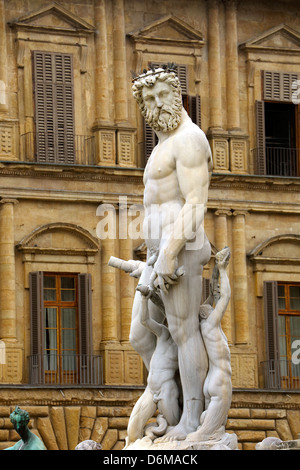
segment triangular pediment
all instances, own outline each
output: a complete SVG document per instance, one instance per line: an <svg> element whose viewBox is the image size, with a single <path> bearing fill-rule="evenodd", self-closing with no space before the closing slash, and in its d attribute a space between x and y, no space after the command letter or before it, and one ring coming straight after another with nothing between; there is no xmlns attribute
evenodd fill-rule
<svg viewBox="0 0 300 470"><path fill-rule="evenodd" d="M170 42L177 41L179 45L181 43L191 42L191 43L195 42L200 44L204 44L203 35L188 24L172 15L168 15L135 32L129 34L136 42L148 40L148 41L163 42L165 41Z"/></svg>
<svg viewBox="0 0 300 470"><path fill-rule="evenodd" d="M20 28L44 30L62 32L82 32L89 33L94 31L94 27L57 3L52 3L45 7L20 18L9 25Z"/></svg>
<svg viewBox="0 0 300 470"><path fill-rule="evenodd" d="M300 52L300 33L290 27L286 25L280 25L267 31L260 35L255 37L240 46L249 50L273 50L279 52Z"/></svg>

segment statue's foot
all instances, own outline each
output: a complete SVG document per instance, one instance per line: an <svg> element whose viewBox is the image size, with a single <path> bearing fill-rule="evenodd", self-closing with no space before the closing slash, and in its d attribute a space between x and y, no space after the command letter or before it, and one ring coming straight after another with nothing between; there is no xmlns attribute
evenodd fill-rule
<svg viewBox="0 0 300 470"><path fill-rule="evenodd" d="M186 438L187 441L201 442L210 441L217 441L221 440L225 433L225 428L226 427L222 426L216 430L213 431L209 434L203 430L204 429L200 426L196 431L188 434Z"/></svg>
<svg viewBox="0 0 300 470"><path fill-rule="evenodd" d="M196 431L188 434L186 438L187 441L194 441L199 442L205 440L206 440L205 437L201 431L200 427L199 430Z"/></svg>
<svg viewBox="0 0 300 470"><path fill-rule="evenodd" d="M189 431L182 425L179 422L179 424L172 428L168 428L170 429L165 435L160 437L155 440L155 443L161 443L175 441L179 441L184 440L187 436Z"/></svg>

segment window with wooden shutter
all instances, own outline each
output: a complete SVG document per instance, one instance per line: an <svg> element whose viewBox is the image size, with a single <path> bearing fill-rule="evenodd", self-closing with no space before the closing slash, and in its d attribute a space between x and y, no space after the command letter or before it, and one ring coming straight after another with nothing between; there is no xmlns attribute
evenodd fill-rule
<svg viewBox="0 0 300 470"><path fill-rule="evenodd" d="M256 101L256 141L255 168L256 174L262 175L279 176L299 176L300 172L299 150L296 145L300 140L299 111L298 107L289 102L265 101Z"/></svg>
<svg viewBox="0 0 300 470"><path fill-rule="evenodd" d="M280 368L281 374L281 388L298 389L300 388L300 305L300 283L284 283L278 282L278 323L279 345Z"/></svg>
<svg viewBox="0 0 300 470"><path fill-rule="evenodd" d="M67 163L71 164L75 162L74 112L73 95L73 76L72 55L39 51L33 51L35 112L36 140L36 158L38 162L53 163Z"/></svg>
<svg viewBox="0 0 300 470"><path fill-rule="evenodd" d="M34 272L30 276L31 337L31 345L30 368L31 383L48 384L78 384L100 382L99 360L92 355L91 294L91 276L87 274L69 274ZM97 375L95 370L97 364Z"/></svg>
<svg viewBox="0 0 300 470"><path fill-rule="evenodd" d="M296 73L281 72L271 71L263 71L263 84L264 100L279 101L288 102L292 102L292 83L298 79L298 74Z"/></svg>

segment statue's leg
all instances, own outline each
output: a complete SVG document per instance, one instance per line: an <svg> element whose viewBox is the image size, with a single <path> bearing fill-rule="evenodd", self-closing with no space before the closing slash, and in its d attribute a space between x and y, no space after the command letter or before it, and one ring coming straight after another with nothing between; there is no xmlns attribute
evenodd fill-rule
<svg viewBox="0 0 300 470"><path fill-rule="evenodd" d="M203 410L204 404L203 386L207 372L208 362L205 348L200 331L199 324L199 309L201 301L202 291L202 273L203 267L200 263L201 257L201 253L189 250L182 252L179 261L184 266L186 274L174 285L169 288L169 293L163 296L170 333L178 347L178 351L179 369L183 393L183 412L179 424L163 437L159 440L181 440L185 439L188 433L196 430L199 425L200 420L200 416Z"/></svg>
<svg viewBox="0 0 300 470"><path fill-rule="evenodd" d="M150 361L156 346L156 336L147 328L141 324L142 300L142 294L138 291L136 291L133 304L131 326L129 340L134 349L140 354L148 371L149 369ZM163 316L159 308L150 300L148 300L149 315L153 318L160 322ZM152 267L146 265L140 278L139 283L145 285L149 285L150 276L152 271Z"/></svg>
<svg viewBox="0 0 300 470"><path fill-rule="evenodd" d="M169 426L175 426L179 422L180 416L180 408L178 402L178 397L179 395L177 385L175 380L169 380L162 385L161 390L159 395L158 408L160 412L165 418Z"/></svg>
<svg viewBox="0 0 300 470"><path fill-rule="evenodd" d="M126 447L131 443L136 441L137 439L141 439L144 435L144 428L148 420L152 417L155 412L157 408L156 404L153 400L153 393L147 388L143 394L136 403L131 414L128 425L127 432Z"/></svg>

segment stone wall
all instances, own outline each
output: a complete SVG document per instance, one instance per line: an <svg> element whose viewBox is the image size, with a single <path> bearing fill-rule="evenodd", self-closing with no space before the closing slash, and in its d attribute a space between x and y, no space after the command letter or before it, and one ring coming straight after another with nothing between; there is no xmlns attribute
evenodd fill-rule
<svg viewBox="0 0 300 470"><path fill-rule="evenodd" d="M19 438L10 421L9 416L17 404L29 412L31 418L30 423L30 429L42 439L48 450L73 450L78 443L87 439L92 439L101 443L104 450L121 450L124 446L128 421L133 406L142 391L138 388L64 389L35 389L26 387L22 389L14 388L0 388L0 450L13 445ZM227 424L227 431L237 433L240 450L254 450L257 443L270 436L278 437L284 441L298 438L300 431L300 397L295 393L286 394L281 392L251 391L234 391L233 395L232 406L229 412Z"/></svg>

